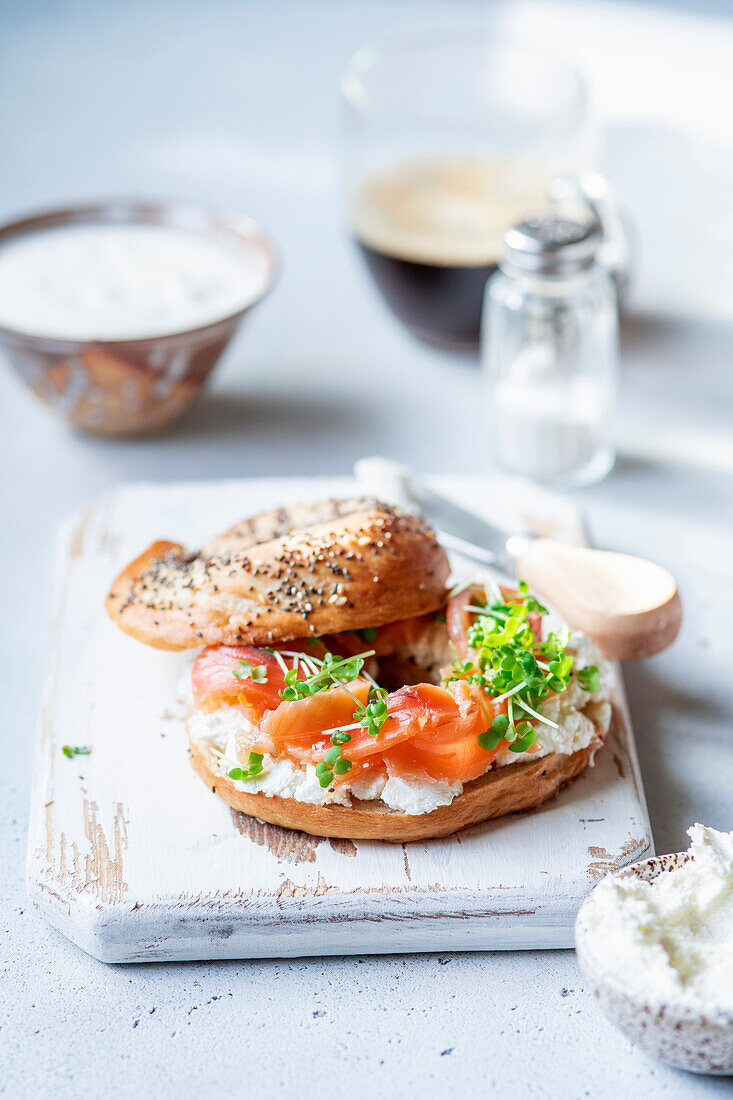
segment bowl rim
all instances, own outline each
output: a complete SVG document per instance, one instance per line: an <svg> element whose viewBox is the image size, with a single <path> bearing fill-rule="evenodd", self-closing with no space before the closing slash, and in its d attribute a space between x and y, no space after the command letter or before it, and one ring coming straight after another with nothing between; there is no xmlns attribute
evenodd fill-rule
<svg viewBox="0 0 733 1100"><path fill-rule="evenodd" d="M592 889L579 908L574 927L575 951L581 971L596 985L606 987L641 1011L662 1010L666 1019L673 1019L682 1023L699 1023L722 1030L729 1030L733 1025L733 1010L721 1008L701 1009L674 1000L658 999L630 991L620 978L598 962L597 957L588 943L587 929L584 924L584 915L600 881ZM689 850L650 856L609 874L614 878L639 877L648 879L646 872L653 870L655 877L673 863L682 864L693 858Z"/></svg>
<svg viewBox="0 0 733 1100"><path fill-rule="evenodd" d="M117 349L148 346L160 342L202 335L237 321L269 294L279 278L282 266L278 248L256 220L226 207L180 198L135 197L121 196L65 204L36 210L0 223L0 248L10 240L44 230L74 224L135 225L154 225L180 229L202 237L225 233L257 247L267 260L267 271L261 290L243 306L202 325L139 337L109 339L101 338L77 338L48 336L0 324L0 339L15 344L26 344L36 349L61 354L73 354L80 348Z"/></svg>

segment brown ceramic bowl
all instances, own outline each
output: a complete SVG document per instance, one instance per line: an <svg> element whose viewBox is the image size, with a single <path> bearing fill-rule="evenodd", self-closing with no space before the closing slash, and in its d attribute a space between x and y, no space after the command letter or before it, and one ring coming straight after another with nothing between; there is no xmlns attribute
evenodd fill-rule
<svg viewBox="0 0 733 1100"><path fill-rule="evenodd" d="M578 962L591 991L608 1019L630 1040L669 1065L692 1072L719 1075L733 1075L733 1014L724 1010L698 1011L686 1005L656 1001L642 997L626 988L617 974L609 972L594 951L594 938L586 922L588 903L587 898L579 910L575 928L575 940ZM617 872L618 877L637 876L650 881L684 863L691 857L687 851L649 858Z"/></svg>
<svg viewBox="0 0 733 1100"><path fill-rule="evenodd" d="M238 245L259 248L267 260L267 275L260 293L242 309L204 326L168 334L121 340L80 340L49 338L0 326L0 350L31 389L74 427L97 435L120 436L158 433L174 424L193 405L244 316L270 291L277 273L277 258L272 245L253 220L189 203L174 201L135 201L121 200L74 206L39 214L0 226L0 247L11 239L40 230L76 224L146 224L169 227L225 243L230 251Z"/></svg>

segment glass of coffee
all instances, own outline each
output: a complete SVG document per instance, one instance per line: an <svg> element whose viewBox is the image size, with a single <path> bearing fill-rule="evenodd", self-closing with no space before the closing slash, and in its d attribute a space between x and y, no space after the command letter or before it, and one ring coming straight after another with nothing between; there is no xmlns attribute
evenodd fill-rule
<svg viewBox="0 0 733 1100"><path fill-rule="evenodd" d="M385 302L413 334L434 344L469 349L478 347L484 287L498 265L505 230L547 204L550 185L556 177L575 178L593 165L595 150L584 81L573 69L540 50L480 31L397 37L378 46L363 48L353 56L343 76L345 178L349 227Z"/></svg>

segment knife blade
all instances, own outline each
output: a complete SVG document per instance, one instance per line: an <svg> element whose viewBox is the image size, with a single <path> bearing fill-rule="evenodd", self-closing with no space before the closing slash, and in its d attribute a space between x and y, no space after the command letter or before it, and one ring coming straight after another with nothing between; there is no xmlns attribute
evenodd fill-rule
<svg viewBox="0 0 733 1100"><path fill-rule="evenodd" d="M515 560L526 550L530 540L527 536L512 534L487 521L443 496L413 475L409 468L384 457L376 456L358 461L354 467L354 473L361 488L365 491L411 511L420 512L433 526L439 539L447 548L481 565L496 567L512 573Z"/></svg>

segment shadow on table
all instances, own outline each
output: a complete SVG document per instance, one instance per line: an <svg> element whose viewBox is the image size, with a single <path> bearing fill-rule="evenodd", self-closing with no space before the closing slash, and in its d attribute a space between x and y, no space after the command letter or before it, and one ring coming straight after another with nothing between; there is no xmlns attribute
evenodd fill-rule
<svg viewBox="0 0 733 1100"><path fill-rule="evenodd" d="M733 336L733 324L716 318L694 317L683 317L657 310L632 309L622 313L620 324L620 333L622 349L627 356L626 365L633 365L633 355L641 354L645 355L645 363L653 362L658 367L669 370L670 360L666 358L665 352L679 360L681 348L689 347L691 354L690 367L693 372L699 371L701 364L705 370L720 368L729 364L730 343Z"/></svg>
<svg viewBox="0 0 733 1100"><path fill-rule="evenodd" d="M166 435L137 438L132 446L124 446L117 440L82 438L82 445L126 480L151 477L199 478L203 470L209 478L224 477L313 474L348 471L355 459L384 443L384 417L377 402L366 398L355 408L338 395L312 396L302 392L279 395L219 391L205 394L181 423Z"/></svg>
<svg viewBox="0 0 733 1100"><path fill-rule="evenodd" d="M712 140L702 129L694 134L683 128L628 121L611 125L606 129L607 161L613 184L621 195L638 230L638 262L621 328L624 352L661 353L656 365L666 369L689 348L691 374L697 375L708 368L710 355L718 366L729 365L733 317L730 308L731 279L733 272L722 226L727 225L730 212L730 192L733 187L733 150L726 142ZM669 359L663 354L668 348L672 354Z"/></svg>
<svg viewBox="0 0 733 1100"><path fill-rule="evenodd" d="M303 393L267 396L220 391L205 394L181 424L175 434L177 440L235 437L240 440L245 432L250 442L260 437L265 441L273 434L289 432L302 438L321 432L338 430L339 423L348 418L344 413L344 402L336 397L324 399L321 394L316 398Z"/></svg>
<svg viewBox="0 0 733 1100"><path fill-rule="evenodd" d="M686 837L679 832L681 822L692 824L699 800L694 789L694 751L704 752L703 744L694 749L693 733L698 727L725 729L730 717L705 691L696 691L687 685L661 677L651 662L631 662L624 665L624 679L634 726L635 737L657 853L679 850L687 846ZM690 729L690 765L684 783L678 782L682 773L678 767L673 770L668 766L669 754L680 746L679 735L671 737L671 730L679 730L681 722Z"/></svg>

